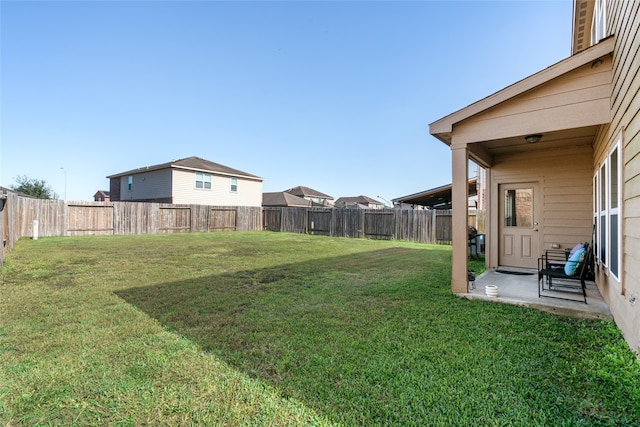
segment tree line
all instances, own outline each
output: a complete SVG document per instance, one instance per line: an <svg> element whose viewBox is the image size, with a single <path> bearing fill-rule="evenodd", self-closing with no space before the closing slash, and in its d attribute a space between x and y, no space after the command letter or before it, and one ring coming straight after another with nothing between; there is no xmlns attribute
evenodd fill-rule
<svg viewBox="0 0 640 427"><path fill-rule="evenodd" d="M13 190L39 199L57 199L58 195L54 192L50 186L45 180L27 177L26 175L20 175L14 178L17 184L9 187Z"/></svg>

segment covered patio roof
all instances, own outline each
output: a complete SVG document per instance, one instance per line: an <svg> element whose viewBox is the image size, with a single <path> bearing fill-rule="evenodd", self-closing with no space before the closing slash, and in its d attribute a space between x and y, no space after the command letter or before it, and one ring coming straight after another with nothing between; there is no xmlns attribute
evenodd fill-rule
<svg viewBox="0 0 640 427"><path fill-rule="evenodd" d="M446 185L434 188L424 191L392 199L392 204L405 204L425 206L434 209L451 209L452 191L452 187L451 183ZM468 192L469 196L475 196L477 193L477 178L471 178L469 181Z"/></svg>
<svg viewBox="0 0 640 427"><path fill-rule="evenodd" d="M612 36L591 47L468 106L430 124L430 133L453 149L466 146L469 150L469 157L483 167L491 167L496 156L506 152L524 151L550 147L557 148L563 145L591 144L600 125L610 122L612 53L616 39ZM538 144L528 144L523 137L531 134L543 134L543 139Z"/></svg>

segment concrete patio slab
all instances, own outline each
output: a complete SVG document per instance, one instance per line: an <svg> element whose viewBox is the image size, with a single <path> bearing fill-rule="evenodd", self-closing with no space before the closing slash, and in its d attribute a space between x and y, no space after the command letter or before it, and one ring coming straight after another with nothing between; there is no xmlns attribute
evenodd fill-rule
<svg viewBox="0 0 640 427"><path fill-rule="evenodd" d="M552 313L582 318L613 319L612 314L594 282L587 282L587 305L582 298L582 294L573 295L565 292L555 294L558 296L571 298L575 296L576 300L574 301L538 296L538 279L536 270L504 267L499 267L500 271L507 271L521 274L509 274L493 269L488 270L475 279L475 288L470 288L468 293L457 294L458 296L469 299L477 299L534 308ZM486 295L485 290L486 285L495 285L498 289L498 297L491 297Z"/></svg>

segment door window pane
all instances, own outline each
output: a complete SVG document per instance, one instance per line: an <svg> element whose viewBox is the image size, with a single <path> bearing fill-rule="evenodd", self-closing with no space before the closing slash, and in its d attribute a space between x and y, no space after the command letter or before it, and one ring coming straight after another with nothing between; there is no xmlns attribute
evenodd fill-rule
<svg viewBox="0 0 640 427"><path fill-rule="evenodd" d="M504 211L504 225L508 227L516 227L531 228L533 223L533 189L515 189L513 190L505 190Z"/></svg>

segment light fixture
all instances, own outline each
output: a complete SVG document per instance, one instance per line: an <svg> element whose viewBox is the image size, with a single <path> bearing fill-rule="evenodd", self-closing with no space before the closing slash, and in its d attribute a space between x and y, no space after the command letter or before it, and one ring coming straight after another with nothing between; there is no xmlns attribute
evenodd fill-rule
<svg viewBox="0 0 640 427"><path fill-rule="evenodd" d="M528 143L533 144L539 142L542 138L543 135L539 134L535 134L531 135L525 136L525 139Z"/></svg>

